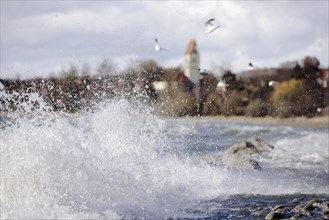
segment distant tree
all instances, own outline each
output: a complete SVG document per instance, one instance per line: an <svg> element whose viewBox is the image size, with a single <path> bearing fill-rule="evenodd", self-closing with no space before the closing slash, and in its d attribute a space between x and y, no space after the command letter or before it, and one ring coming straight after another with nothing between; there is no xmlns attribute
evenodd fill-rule
<svg viewBox="0 0 329 220"><path fill-rule="evenodd" d="M304 58L303 63L304 68L306 68L314 71L318 71L319 69L320 64L319 60L315 57L312 57L308 56Z"/></svg>
<svg viewBox="0 0 329 220"><path fill-rule="evenodd" d="M77 77L78 77L78 68L72 64L70 64L69 68L67 70L63 69L62 70L60 73L60 75L64 78L73 79Z"/></svg>
<svg viewBox="0 0 329 220"><path fill-rule="evenodd" d="M133 97L143 101L152 102L156 101L157 95L154 88L152 83L160 78L163 73L163 69L153 60L148 60L137 63L135 62L132 63L133 66L129 66L123 73L122 77L119 84L123 88L116 91L121 91L121 93L129 94L130 98Z"/></svg>
<svg viewBox="0 0 329 220"><path fill-rule="evenodd" d="M113 75L117 74L117 66L112 60L108 59L104 59L100 65L97 70L97 73L100 75Z"/></svg>
<svg viewBox="0 0 329 220"><path fill-rule="evenodd" d="M304 71L300 65L298 63L292 70L292 77L296 79L303 79L305 78L303 72L304 74Z"/></svg>
<svg viewBox="0 0 329 220"><path fill-rule="evenodd" d="M226 116L235 115L244 115L244 108L246 107L247 103L247 102L242 94L237 90L232 90L234 91L230 91L226 96L223 102L220 107L220 114L222 114Z"/></svg>
<svg viewBox="0 0 329 220"><path fill-rule="evenodd" d="M283 69L291 69L295 68L298 64L298 61L296 60L294 61L286 61L280 64L280 68Z"/></svg>
<svg viewBox="0 0 329 220"><path fill-rule="evenodd" d="M306 90L306 91L312 98L313 102L313 109L315 109L319 107L324 107L325 103L325 99L326 89L321 86L319 86L316 79L318 76L320 71L321 71L319 67L321 65L320 64L319 60L315 57L310 57L308 56L304 58L303 63L302 74L303 78L301 78L305 80Z"/></svg>
<svg viewBox="0 0 329 220"><path fill-rule="evenodd" d="M216 115L220 114L220 108L221 102L223 98L222 94L221 94L217 92L212 92L207 96L203 106L203 111L202 115Z"/></svg>
<svg viewBox="0 0 329 220"><path fill-rule="evenodd" d="M198 114L202 115L216 113L214 112L218 112L216 108L216 102L217 96L213 94L216 90L218 81L216 77L212 74L210 73L206 73L208 74L203 74L203 78L200 80L199 91L200 89L199 100L199 112Z"/></svg>
<svg viewBox="0 0 329 220"><path fill-rule="evenodd" d="M83 76L85 76L90 75L90 68L89 64L85 63L83 63L81 69L81 73L78 75Z"/></svg>
<svg viewBox="0 0 329 220"><path fill-rule="evenodd" d="M304 58L302 62L303 64L303 66L296 65L296 66L293 71L294 73L294 78L299 79L303 79L307 81L307 83L314 84L316 80L317 73L318 73L320 69L319 68L320 63L318 59L316 57L312 57L308 56Z"/></svg>
<svg viewBox="0 0 329 220"><path fill-rule="evenodd" d="M253 100L247 105L245 109L245 113L247 116L256 117L263 117L267 115L268 115L269 111L269 107L270 109L268 102L267 102L262 99L257 99Z"/></svg>
<svg viewBox="0 0 329 220"><path fill-rule="evenodd" d="M163 68L158 65L154 60L148 60L141 62L138 66L137 71L140 72L142 80L149 81L154 82L152 81L159 80L159 79L163 74Z"/></svg>
<svg viewBox="0 0 329 220"><path fill-rule="evenodd" d="M305 115L309 115L314 113L313 106L313 101L312 97L307 90L307 87L304 80L291 79L285 82L281 83L276 86L272 95L271 99L273 106L273 110L274 110L273 114L282 117L291 117Z"/></svg>
<svg viewBox="0 0 329 220"><path fill-rule="evenodd" d="M164 93L160 94L158 99L154 106L155 110L159 115L179 117L189 115L195 115L196 113L196 104L195 106L196 101L195 96L191 93L183 90L178 87L173 87L169 89L171 90Z"/></svg>
<svg viewBox="0 0 329 220"><path fill-rule="evenodd" d="M228 90L235 90L235 89L239 90L243 87L242 86L238 81L236 75L231 72L232 71L228 71L224 73L222 77L225 81L228 86L227 87Z"/></svg>
<svg viewBox="0 0 329 220"><path fill-rule="evenodd" d="M160 79L163 73L163 69L153 60L147 60L140 63L137 69L138 75L137 79L138 87L145 98L151 101L152 102L156 100L157 96L157 95L154 88L152 83Z"/></svg>

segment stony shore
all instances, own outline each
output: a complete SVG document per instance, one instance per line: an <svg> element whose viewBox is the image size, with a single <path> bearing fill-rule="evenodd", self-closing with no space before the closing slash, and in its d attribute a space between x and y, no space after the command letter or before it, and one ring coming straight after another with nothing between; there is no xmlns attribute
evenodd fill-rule
<svg viewBox="0 0 329 220"><path fill-rule="evenodd" d="M223 116L205 116L203 117L199 117L199 119L208 119L221 121L226 122L238 122L255 124L262 125L266 124L273 125L295 126L299 127L314 128L329 128L329 116L311 117L313 118L301 117L286 118L266 117L255 117L235 116L231 116L227 117Z"/></svg>
<svg viewBox="0 0 329 220"><path fill-rule="evenodd" d="M319 200L320 199L314 199L300 203L296 206L291 208L280 204L274 207L269 211L264 210L260 210L253 213L251 215L257 217L263 215L264 213L268 213L265 217L266 220L287 219L329 219L329 205L327 202Z"/></svg>

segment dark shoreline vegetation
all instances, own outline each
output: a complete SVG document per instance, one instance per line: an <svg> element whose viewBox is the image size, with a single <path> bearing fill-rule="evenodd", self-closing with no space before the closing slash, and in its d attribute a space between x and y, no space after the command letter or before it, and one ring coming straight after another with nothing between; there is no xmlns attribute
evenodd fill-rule
<svg viewBox="0 0 329 220"><path fill-rule="evenodd" d="M328 69L321 69L318 59L314 57L305 57L300 64L296 62L288 62L275 69L255 69L239 74L235 74L228 70L223 74L227 86L223 89L216 86L220 79L210 72L204 73L199 85L194 85L184 74L182 68L163 68L152 60L143 61L134 67L130 67L119 74L115 73L115 67L111 61L106 60L99 66L97 73L91 74L88 68L83 68L80 72L72 65L68 70L61 73L61 77L37 78L22 80L0 79L2 90L0 94L0 112L5 113L29 111L45 107L40 104L40 99L33 99L29 94L38 94L52 111L59 111L75 113L92 109L96 103L105 99L126 99L140 102L152 108L156 114L163 116L172 116L176 117L187 116L240 116L261 117L270 116L283 118L303 116L309 117L329 115L329 87L324 85L322 80L323 73L327 74ZM166 82L166 88L162 90L156 90L154 82ZM275 81L274 85L270 86L269 81Z"/></svg>

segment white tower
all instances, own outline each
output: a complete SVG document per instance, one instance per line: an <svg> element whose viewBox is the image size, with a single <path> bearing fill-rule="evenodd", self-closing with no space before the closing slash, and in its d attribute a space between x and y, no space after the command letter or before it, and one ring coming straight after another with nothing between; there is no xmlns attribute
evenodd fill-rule
<svg viewBox="0 0 329 220"><path fill-rule="evenodd" d="M185 59L184 72L185 76L189 78L193 83L197 85L199 82L200 75L199 73L199 69L200 59L195 40L191 40L188 45L187 49L185 53Z"/></svg>

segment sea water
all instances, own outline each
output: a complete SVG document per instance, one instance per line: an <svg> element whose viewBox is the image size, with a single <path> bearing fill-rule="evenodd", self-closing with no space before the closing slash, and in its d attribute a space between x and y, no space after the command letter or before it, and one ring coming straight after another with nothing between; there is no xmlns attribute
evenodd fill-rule
<svg viewBox="0 0 329 220"><path fill-rule="evenodd" d="M78 114L67 114L55 112L44 108L36 111L14 115L0 115L1 177L1 219L132 219L222 218L229 219L249 219L252 211L259 207L273 206L282 203L293 204L303 200L319 198L329 202L329 144L328 129L312 129L284 126L262 125L191 118L171 119L158 117L141 105L123 100L112 100L99 103L95 109ZM233 144L240 142L252 137L258 137L274 145L274 149L258 159L264 169L260 171L240 171L212 165L198 159L220 153Z"/></svg>

